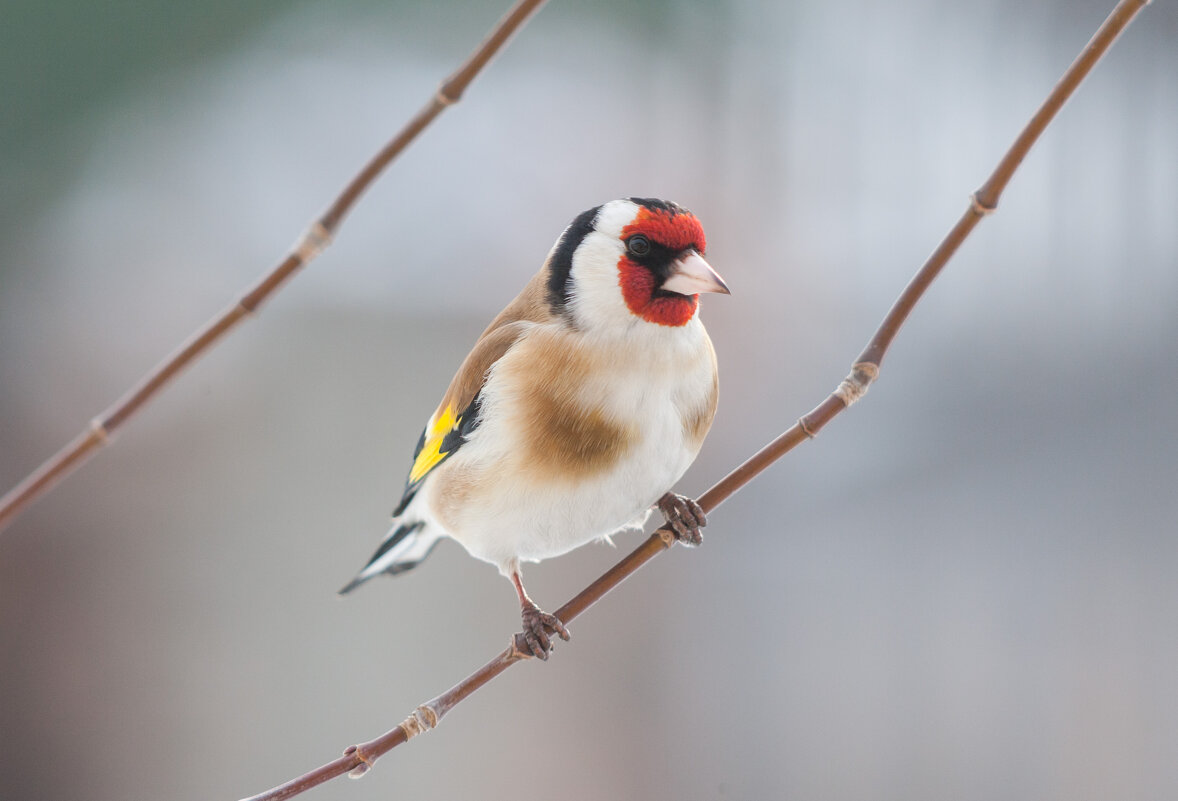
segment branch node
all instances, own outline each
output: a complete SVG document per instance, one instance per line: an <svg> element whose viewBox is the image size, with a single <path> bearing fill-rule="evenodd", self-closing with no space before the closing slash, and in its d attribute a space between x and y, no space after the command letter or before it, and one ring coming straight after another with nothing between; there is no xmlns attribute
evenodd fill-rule
<svg viewBox="0 0 1178 801"><path fill-rule="evenodd" d="M103 445L109 444L110 439L110 432L106 426L105 422L99 417L94 417L89 424L89 429L97 440Z"/></svg>
<svg viewBox="0 0 1178 801"><path fill-rule="evenodd" d="M331 244L332 238L331 232L325 227L321 221L316 221L305 230L292 248L292 254L305 266Z"/></svg>
<svg viewBox="0 0 1178 801"><path fill-rule="evenodd" d="M798 419L797 424L808 439L814 439L817 433L810 429L805 417L803 417Z"/></svg>
<svg viewBox="0 0 1178 801"><path fill-rule="evenodd" d="M418 706L399 726L404 732L407 740L421 733L431 730L437 726L441 715L428 703Z"/></svg>
<svg viewBox="0 0 1178 801"><path fill-rule="evenodd" d="M421 733L423 730L421 723L417 717L416 711L398 725L405 733L406 741Z"/></svg>
<svg viewBox="0 0 1178 801"><path fill-rule="evenodd" d="M419 706L415 709L412 717L417 721L419 726L422 731L426 731L431 730L437 726L440 718L438 712L429 704L424 704Z"/></svg>
<svg viewBox="0 0 1178 801"><path fill-rule="evenodd" d="M675 541L675 537L673 531L666 527L661 527L655 532L659 537L663 544L664 548L670 548Z"/></svg>
<svg viewBox="0 0 1178 801"><path fill-rule="evenodd" d="M448 94L449 89L448 82L439 88L435 95L435 102L444 108L459 102L460 97Z"/></svg>
<svg viewBox="0 0 1178 801"><path fill-rule="evenodd" d="M361 762L348 772L349 778L356 779L360 778L368 772L372 767L375 761L375 757L369 757L358 745L351 745L344 752L344 756L353 756Z"/></svg>
<svg viewBox="0 0 1178 801"><path fill-rule="evenodd" d="M992 205L988 205L981 200L977 191L970 195L971 208L973 213L980 217L984 217L994 213L997 209L996 203Z"/></svg>
<svg viewBox="0 0 1178 801"><path fill-rule="evenodd" d="M845 407L851 406L865 395L871 383L878 377L879 369L878 365L872 362L858 362L852 366L852 371L840 384L833 394L841 400Z"/></svg>

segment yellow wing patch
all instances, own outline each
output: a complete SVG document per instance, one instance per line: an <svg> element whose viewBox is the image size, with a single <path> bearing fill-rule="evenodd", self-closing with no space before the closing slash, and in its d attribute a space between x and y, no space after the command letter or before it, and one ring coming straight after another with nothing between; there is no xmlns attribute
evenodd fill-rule
<svg viewBox="0 0 1178 801"><path fill-rule="evenodd" d="M424 443L414 462L409 477L409 482L414 483L422 479L448 455L449 451L442 451L443 443L447 435L456 428L462 420L462 416L455 417L451 406L447 406L442 413L429 429L426 434Z"/></svg>

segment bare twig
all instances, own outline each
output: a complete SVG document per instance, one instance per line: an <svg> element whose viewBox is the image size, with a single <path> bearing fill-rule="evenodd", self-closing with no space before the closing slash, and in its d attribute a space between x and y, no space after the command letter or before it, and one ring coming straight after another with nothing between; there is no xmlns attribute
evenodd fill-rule
<svg viewBox="0 0 1178 801"><path fill-rule="evenodd" d="M296 272L311 261L330 244L337 229L359 198L379 175L445 108L458 102L467 87L521 26L544 4L545 0L518 0L460 68L445 80L423 108L364 166L323 214L305 231L285 258L233 304L208 323L107 410L93 419L88 428L0 499L0 531L26 508L110 441L116 431L185 368L202 355L244 318L252 313Z"/></svg>
<svg viewBox="0 0 1178 801"><path fill-rule="evenodd" d="M806 439L811 438L836 415L862 397L877 376L882 359L912 308L980 219L995 210L1001 194L1023 158L1057 112L1124 28L1150 0L1121 0L1028 123L985 183L971 198L970 206L900 295L849 374L823 402L702 495L697 501L709 513L787 452ZM401 724L374 740L349 747L340 758L313 771L244 801L277 801L291 797L346 772L355 777L363 775L379 757L419 733L432 729L451 708L515 663L531 656L520 634L516 634L508 648L450 690L420 706ZM554 613L562 622L569 622L674 542L671 531L662 528Z"/></svg>

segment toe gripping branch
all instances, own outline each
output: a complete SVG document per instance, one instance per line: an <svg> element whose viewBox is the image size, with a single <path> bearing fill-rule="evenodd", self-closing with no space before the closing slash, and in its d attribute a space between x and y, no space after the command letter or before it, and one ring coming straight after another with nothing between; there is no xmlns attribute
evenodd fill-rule
<svg viewBox="0 0 1178 801"><path fill-rule="evenodd" d="M669 531L673 539L689 546L699 546L702 542L702 535L700 531L707 523L706 515L699 503L693 499L669 491L659 499L656 505L667 521L658 531L660 538L666 539L665 531Z"/></svg>

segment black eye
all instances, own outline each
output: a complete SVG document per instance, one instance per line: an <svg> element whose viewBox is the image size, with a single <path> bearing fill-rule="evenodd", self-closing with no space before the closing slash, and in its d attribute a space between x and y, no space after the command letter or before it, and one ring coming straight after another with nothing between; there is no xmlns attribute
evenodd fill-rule
<svg viewBox="0 0 1178 801"><path fill-rule="evenodd" d="M651 249L651 245L648 239L640 233L629 238L626 243L628 251L633 255L641 257L648 254Z"/></svg>

